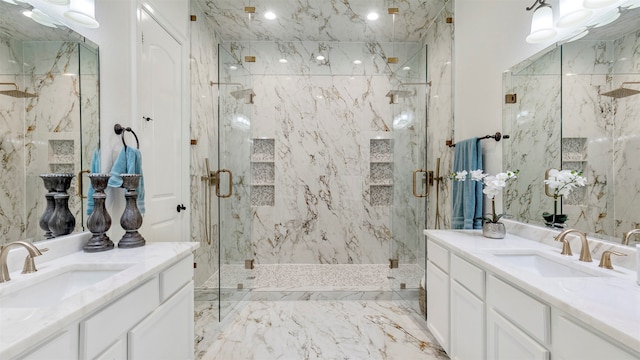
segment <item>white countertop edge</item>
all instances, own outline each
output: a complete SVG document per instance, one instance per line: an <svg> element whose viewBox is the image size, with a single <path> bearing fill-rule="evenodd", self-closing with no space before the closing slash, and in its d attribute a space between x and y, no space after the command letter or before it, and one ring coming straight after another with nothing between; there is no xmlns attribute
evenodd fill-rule
<svg viewBox="0 0 640 360"><path fill-rule="evenodd" d="M545 278L534 275L518 268L494 263L485 249L511 249L515 248L526 249L533 249L554 254L560 252L560 247L556 248L530 240L509 234L504 239L494 240L483 237L480 230L424 230L425 235L454 253L468 259L558 309L579 319L583 322L631 349L640 352L640 288L635 281L635 273L625 269L616 269L616 277L562 278ZM590 292L601 290L605 295L608 285L623 289L633 305L636 298L636 307L624 308L611 303L603 303L589 298ZM598 271L608 271L598 268L598 259L594 259L593 266ZM570 291L566 286L577 287ZM573 255L574 260L578 261L578 255Z"/></svg>
<svg viewBox="0 0 640 360"><path fill-rule="evenodd" d="M107 265L132 264L128 268L96 284L85 290L66 299L55 306L33 310L27 319L11 322L11 310L1 310L2 330L0 334L0 358L7 359L23 353L35 344L42 342L113 300L125 294L142 283L151 279L158 273L164 270L177 261L187 256L200 246L195 242L148 242L145 246L131 249L115 249L97 253L86 253L81 251L36 265L39 270L37 274L47 274L63 266L79 264L103 264ZM13 286L18 286L32 274L22 274L18 271L11 274ZM0 286L0 291L4 290L11 291L11 288Z"/></svg>

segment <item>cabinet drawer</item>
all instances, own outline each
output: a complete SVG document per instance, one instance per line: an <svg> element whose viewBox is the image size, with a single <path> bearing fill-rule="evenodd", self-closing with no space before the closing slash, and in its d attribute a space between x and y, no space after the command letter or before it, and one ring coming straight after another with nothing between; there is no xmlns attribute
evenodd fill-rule
<svg viewBox="0 0 640 360"><path fill-rule="evenodd" d="M85 359L92 359L104 351L111 345L115 343L122 335L154 310L159 304L159 286L158 277L154 277L153 279L138 287L114 302L110 305L96 313L84 321L80 323L80 358Z"/></svg>
<svg viewBox="0 0 640 360"><path fill-rule="evenodd" d="M481 299L484 299L485 295L485 274L483 270L457 256L452 254L451 259L451 278L463 286L475 295Z"/></svg>
<svg viewBox="0 0 640 360"><path fill-rule="evenodd" d="M427 240L427 256L429 261L430 261L439 268L448 274L449 272L449 251L441 246L436 244L432 241Z"/></svg>
<svg viewBox="0 0 640 360"><path fill-rule="evenodd" d="M160 273L160 301L163 302L171 296L191 280L193 276L193 255L189 255L176 263L166 270Z"/></svg>
<svg viewBox="0 0 640 360"><path fill-rule="evenodd" d="M512 322L538 341L544 344L549 344L550 336L550 307L544 304L497 278L493 276L489 276L487 283L487 304Z"/></svg>

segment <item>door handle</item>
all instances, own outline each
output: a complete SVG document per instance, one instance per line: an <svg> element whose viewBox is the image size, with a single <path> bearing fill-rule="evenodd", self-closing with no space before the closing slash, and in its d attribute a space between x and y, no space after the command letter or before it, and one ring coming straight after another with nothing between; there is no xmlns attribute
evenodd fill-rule
<svg viewBox="0 0 640 360"><path fill-rule="evenodd" d="M84 199L88 197L83 194L83 174L89 174L90 172L90 170L86 169L78 172L78 186L77 195L82 199Z"/></svg>
<svg viewBox="0 0 640 360"><path fill-rule="evenodd" d="M427 197L429 194L429 187L427 182L426 187L426 192L422 194L417 193L417 182L418 184L417 178L417 174L420 173L425 173L426 176L428 176L428 171L425 169L417 169L413 171L413 194L415 197L422 198Z"/></svg>
<svg viewBox="0 0 640 360"><path fill-rule="evenodd" d="M218 169L214 174L214 183L216 196L220 198L227 198L231 197L233 190L233 175L231 170L223 169ZM220 191L220 174L223 173L228 173L229 175L229 180L228 193L226 194L221 194Z"/></svg>

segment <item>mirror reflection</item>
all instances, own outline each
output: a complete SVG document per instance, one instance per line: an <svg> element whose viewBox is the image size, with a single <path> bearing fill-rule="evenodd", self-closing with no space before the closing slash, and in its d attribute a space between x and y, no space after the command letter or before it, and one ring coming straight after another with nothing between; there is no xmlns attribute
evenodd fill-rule
<svg viewBox="0 0 640 360"><path fill-rule="evenodd" d="M640 24L636 21L640 16L640 8L624 11L618 22L599 29L594 29L586 38L556 46L512 68L504 77L504 93L517 95L517 103L504 105L504 131L511 134L514 141L503 143L504 168L520 168L519 180L505 193L505 211L516 220L544 225L543 212L553 212L553 198L545 196L544 183L545 170L552 168L582 171L587 180L586 186L575 189L569 196L562 198L560 212L567 215L565 226L582 230L594 237L620 242L625 232L640 227L640 215L637 210L640 196L640 167L637 160L640 155L640 82Z"/></svg>
<svg viewBox="0 0 640 360"><path fill-rule="evenodd" d="M97 46L65 27L54 28L38 23L22 14L31 8L27 3L11 4L0 1L0 96L0 174L3 180L0 184L0 235L0 244L22 239L44 240L44 232L39 226L39 219L45 209L45 190L40 174L47 173L71 173L75 175L70 190L69 207L76 219L76 231L83 230L86 200L79 195L78 173L89 168L93 154L99 147L99 79ZM89 182L85 175L82 192L86 197L86 188Z"/></svg>

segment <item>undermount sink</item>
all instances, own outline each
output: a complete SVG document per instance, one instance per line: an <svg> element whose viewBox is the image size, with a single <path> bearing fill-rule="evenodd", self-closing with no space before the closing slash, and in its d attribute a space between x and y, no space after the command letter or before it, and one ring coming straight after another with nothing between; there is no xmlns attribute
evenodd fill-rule
<svg viewBox="0 0 640 360"><path fill-rule="evenodd" d="M128 266L122 265L109 267L92 265L83 265L64 268L50 274L44 274L40 277L34 277L33 282L25 286L5 294L0 294L0 309L15 308L41 308L54 305L69 297L82 291L89 287L98 283L124 270Z"/></svg>
<svg viewBox="0 0 640 360"><path fill-rule="evenodd" d="M606 276L595 271L591 272L587 270L583 270L563 263L562 260L551 258L535 252L529 252L527 253L498 253L492 254L501 260L511 265L543 277L589 277Z"/></svg>

